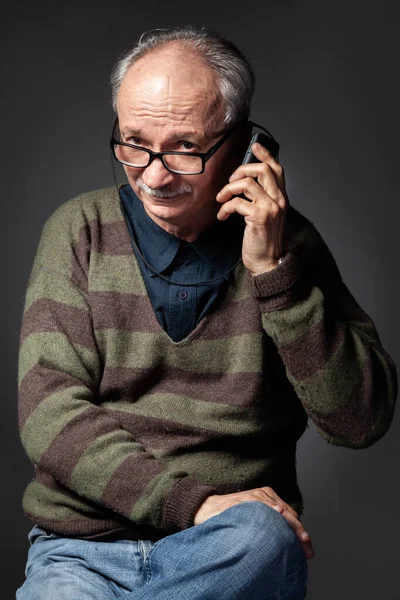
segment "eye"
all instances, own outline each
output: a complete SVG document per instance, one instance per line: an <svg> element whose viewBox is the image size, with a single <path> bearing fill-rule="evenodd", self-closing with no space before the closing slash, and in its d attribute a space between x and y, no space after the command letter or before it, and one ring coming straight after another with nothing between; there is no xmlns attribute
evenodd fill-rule
<svg viewBox="0 0 400 600"><path fill-rule="evenodd" d="M192 150L196 148L195 144L191 143L193 142L185 141L180 141L178 145L184 148L182 149L185 150Z"/></svg>
<svg viewBox="0 0 400 600"><path fill-rule="evenodd" d="M141 146L141 139L137 137L130 137L127 141L132 144L135 145Z"/></svg>

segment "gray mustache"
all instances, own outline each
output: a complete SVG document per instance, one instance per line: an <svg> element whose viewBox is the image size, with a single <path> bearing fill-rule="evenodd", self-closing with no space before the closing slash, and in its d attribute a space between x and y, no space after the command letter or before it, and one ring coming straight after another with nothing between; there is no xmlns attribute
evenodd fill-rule
<svg viewBox="0 0 400 600"><path fill-rule="evenodd" d="M159 198L166 198L164 199L172 198L179 195L184 193L188 193L192 192L192 187L187 184L182 185L177 188L172 188L168 186L161 188L153 189L149 187L139 178L136 181L137 186L143 191L149 195Z"/></svg>

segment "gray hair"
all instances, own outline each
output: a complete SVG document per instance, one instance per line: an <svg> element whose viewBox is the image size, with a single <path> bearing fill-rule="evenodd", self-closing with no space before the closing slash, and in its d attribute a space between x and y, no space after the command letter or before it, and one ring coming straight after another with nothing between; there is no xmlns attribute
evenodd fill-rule
<svg viewBox="0 0 400 600"><path fill-rule="evenodd" d="M219 34L204 28L200 29L190 26L173 26L163 29L154 29L142 34L135 46L120 57L114 66L111 74L112 98L112 103L115 113L117 113L117 98L122 81L130 67L143 56L158 47L178 40L193 49L216 74L219 80L220 92L225 108L225 124L231 126L240 120L249 118L251 98L254 92L255 78L251 64L232 42L223 38Z"/></svg>

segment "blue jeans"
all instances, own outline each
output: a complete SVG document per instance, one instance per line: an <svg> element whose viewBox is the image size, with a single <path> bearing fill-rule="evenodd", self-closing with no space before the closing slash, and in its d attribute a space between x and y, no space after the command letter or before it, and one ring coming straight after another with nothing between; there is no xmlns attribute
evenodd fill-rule
<svg viewBox="0 0 400 600"><path fill-rule="evenodd" d="M166 537L156 542L127 540L107 542L90 541L74 538L65 538L50 534L35 526L29 535L31 543L26 570L26 580L17 593L17 600L112 600L120 598L127 600L303 600L306 593L307 563L300 542L284 518L269 506L259 502L246 502L233 507L199 525Z"/></svg>

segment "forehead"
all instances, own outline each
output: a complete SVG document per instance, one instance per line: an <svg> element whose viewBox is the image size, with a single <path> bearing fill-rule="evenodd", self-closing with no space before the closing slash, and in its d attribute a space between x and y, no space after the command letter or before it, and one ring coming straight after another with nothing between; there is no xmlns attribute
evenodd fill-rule
<svg viewBox="0 0 400 600"><path fill-rule="evenodd" d="M190 130L203 132L214 131L221 128L224 116L217 75L196 55L184 53L180 47L174 47L151 53L141 58L128 70L122 82L117 99L117 110L121 128L160 129L167 131Z"/></svg>

